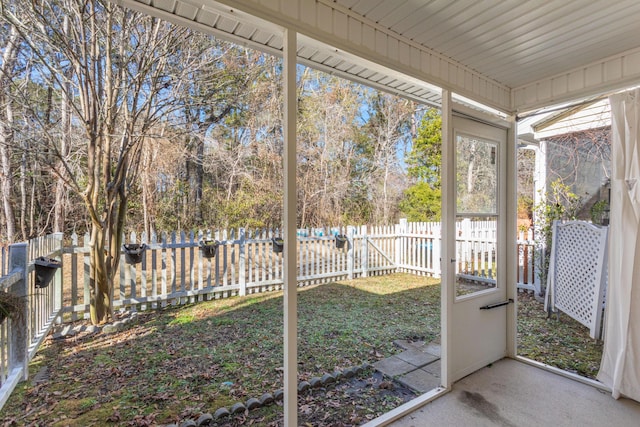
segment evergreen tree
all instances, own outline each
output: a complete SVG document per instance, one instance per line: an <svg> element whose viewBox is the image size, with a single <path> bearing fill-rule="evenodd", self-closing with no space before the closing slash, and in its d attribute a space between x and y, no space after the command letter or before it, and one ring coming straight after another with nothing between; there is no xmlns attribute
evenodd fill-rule
<svg viewBox="0 0 640 427"><path fill-rule="evenodd" d="M408 174L414 183L405 191L403 199L400 203L400 209L409 221L436 221L440 219L441 187L442 138L441 133L442 121L440 111L432 107L424 113L410 152L407 158Z"/></svg>

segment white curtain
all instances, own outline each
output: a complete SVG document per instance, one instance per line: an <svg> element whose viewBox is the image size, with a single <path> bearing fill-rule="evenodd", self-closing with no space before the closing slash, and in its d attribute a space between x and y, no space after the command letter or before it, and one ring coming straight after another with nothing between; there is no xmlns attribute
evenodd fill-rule
<svg viewBox="0 0 640 427"><path fill-rule="evenodd" d="M612 119L612 164L609 260L609 286L607 293L603 356L598 379L612 389L614 399L625 396L640 402L640 89L610 96Z"/></svg>

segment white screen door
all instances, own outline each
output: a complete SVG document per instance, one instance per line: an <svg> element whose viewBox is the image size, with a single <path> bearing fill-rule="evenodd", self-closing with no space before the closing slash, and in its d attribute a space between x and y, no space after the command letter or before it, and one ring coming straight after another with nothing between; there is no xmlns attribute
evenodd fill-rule
<svg viewBox="0 0 640 427"><path fill-rule="evenodd" d="M504 178L505 171L507 130L454 115L453 124L455 183L453 189L454 197L449 197L450 211L455 215L455 244L450 243L449 263L450 283L446 285L453 289L451 351L451 380L455 381L505 356L507 347L507 294L504 282L505 264L501 241L504 236Z"/></svg>

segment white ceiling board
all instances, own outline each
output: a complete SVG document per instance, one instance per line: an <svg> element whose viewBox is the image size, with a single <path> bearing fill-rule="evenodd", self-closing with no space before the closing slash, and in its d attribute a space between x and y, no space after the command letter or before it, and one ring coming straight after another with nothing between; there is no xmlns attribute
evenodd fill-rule
<svg viewBox="0 0 640 427"><path fill-rule="evenodd" d="M455 25L449 23L456 19L459 15L469 8L469 3L455 2L440 0L432 3L434 4L429 3L427 7L418 9L415 13L406 16L413 16L419 20L418 24L405 32L404 36L421 44L426 40L436 37L445 32L449 32L456 29Z"/></svg>
<svg viewBox="0 0 640 427"><path fill-rule="evenodd" d="M341 4L349 8L358 14L370 18L370 14L379 7L385 3L394 3L387 0L361 0L356 2L350 6L351 1L347 1L343 4L342 2Z"/></svg>
<svg viewBox="0 0 640 427"><path fill-rule="evenodd" d="M425 29L424 20L422 10L430 7L433 12L439 11L431 4L437 2L418 2L413 10L413 13L405 14L403 18L393 25L393 28L400 34L410 39ZM439 5L440 9L451 6L451 2L443 1L441 0Z"/></svg>
<svg viewBox="0 0 640 427"><path fill-rule="evenodd" d="M426 66L425 60L432 62L431 68L443 77L466 84L468 88L460 87L461 91L472 90L472 85L482 88L479 97L508 109L509 96L506 87L500 87L494 82L483 82L483 77L474 75L473 71L457 64L450 65L446 58L432 54L427 55L418 47L403 43L389 33L362 24L359 17L334 10L335 3L322 4L322 0L246 0L242 2L231 1L219 3L212 0L112 0L116 3L152 14L156 16L212 34L220 38L265 51L280 56L282 47L282 23L287 22L287 14L306 21L298 24L305 28L311 24L320 25L323 29L335 32L337 36L365 43L377 52L382 52L394 62L398 62L406 68L418 68ZM428 80L390 68L383 63L368 61L356 53L348 53L343 49L334 47L321 37L315 39L314 43L306 43L312 39L305 37L299 40L298 52L301 62L346 78L432 105L440 102L440 89ZM262 13L255 13L251 7L243 7L253 2L258 6L279 7L278 18L270 22L268 16ZM366 2L354 2L381 13L389 7L381 2L372 3ZM446 75L446 69L455 70L456 75ZM305 33L298 28L293 27L301 35ZM409 4L416 0L408 0L404 3Z"/></svg>
<svg viewBox="0 0 640 427"><path fill-rule="evenodd" d="M640 0L533 0L521 1L481 0L223 0L111 0L117 3L134 7L165 18L179 17L179 22L188 26L191 19L199 23L194 26L223 38L234 40L278 55L282 47L281 27L286 26L304 35L298 56L306 63L361 82L368 81L378 88L386 82L390 91L403 93L414 99L424 91L413 90L413 85L440 86L504 111L520 111L587 96L640 82L640 63L636 54L640 49ZM426 100L439 99L439 91L427 90ZM315 39L312 52L306 42Z"/></svg>
<svg viewBox="0 0 640 427"><path fill-rule="evenodd" d="M356 2L336 0L336 3L359 13L398 34L436 51L510 87L517 87L639 46L640 36L640 2L636 0L572 0L542 0L512 1L490 0L479 1L419 0L378 2L377 0Z"/></svg>
<svg viewBox="0 0 640 427"><path fill-rule="evenodd" d="M403 96L418 102L436 106L440 101L440 91L429 84L404 77L395 72L387 72L384 67L368 64L354 57L348 56L338 50L323 43L303 38L299 42L297 55L301 63L360 83ZM283 45L282 31L272 24L264 23L258 18L248 18L244 13L234 9L217 6L212 2L205 2L198 7L198 0L132 0L139 10L141 3L150 3L151 7L144 11L153 11L156 3L162 6L159 10L166 12L168 10L183 11L175 16L188 20L193 20L205 26L207 31L221 38L279 55ZM169 15L162 13L160 17L171 20ZM129 1L125 0L120 2L130 6ZM188 22L180 21L184 26Z"/></svg>
<svg viewBox="0 0 640 427"><path fill-rule="evenodd" d="M179 16L183 17L189 20L195 20L198 12L199 8L193 5L181 2L176 5L175 13Z"/></svg>

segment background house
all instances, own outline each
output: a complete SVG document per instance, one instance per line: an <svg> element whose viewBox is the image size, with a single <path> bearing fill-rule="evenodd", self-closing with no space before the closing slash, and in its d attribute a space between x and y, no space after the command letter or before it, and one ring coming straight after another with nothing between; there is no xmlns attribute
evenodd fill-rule
<svg viewBox="0 0 640 427"><path fill-rule="evenodd" d="M541 203L545 195L552 197L552 186L554 182L562 184L579 199L575 218L600 223L608 218L610 181L611 177L611 113L608 98L591 101L580 105L525 118L518 126L520 148L533 151L534 155L522 160L529 163L524 168L534 168L534 186L524 188L522 196L533 198L535 206Z"/></svg>

